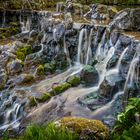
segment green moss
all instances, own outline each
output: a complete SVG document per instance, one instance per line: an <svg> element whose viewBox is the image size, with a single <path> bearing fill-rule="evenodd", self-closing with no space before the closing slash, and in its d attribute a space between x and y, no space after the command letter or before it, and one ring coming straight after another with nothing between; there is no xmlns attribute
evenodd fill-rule
<svg viewBox="0 0 140 140"><path fill-rule="evenodd" d="M109 130L101 121L97 120L90 120L85 118L71 117L65 117L63 118L59 121L61 125L69 129L70 130L74 131L75 133L79 135L80 138L78 139L87 140L91 140L89 139L96 140L108 140L109 138Z"/></svg>
<svg viewBox="0 0 140 140"><path fill-rule="evenodd" d="M55 61L51 61L51 63L46 63L44 66L45 73L46 72L51 72L51 73L55 72L56 68L56 64Z"/></svg>
<svg viewBox="0 0 140 140"><path fill-rule="evenodd" d="M35 77L32 75L28 74L24 77L24 81L23 79L22 84L26 84L31 82L35 80Z"/></svg>
<svg viewBox="0 0 140 140"><path fill-rule="evenodd" d="M30 107L37 106L37 102L35 98L36 97L31 97L33 96L29 97L29 101L30 99L29 105Z"/></svg>
<svg viewBox="0 0 140 140"><path fill-rule="evenodd" d="M41 97L36 100L41 103L42 103L50 99L51 98L51 94L49 93L44 93Z"/></svg>
<svg viewBox="0 0 140 140"><path fill-rule="evenodd" d="M39 75L44 75L45 70L44 72L44 66L43 65L39 65L37 69L37 70L36 74Z"/></svg>
<svg viewBox="0 0 140 140"><path fill-rule="evenodd" d="M67 82L73 86L78 86L80 83L80 78L76 76L72 76L68 78Z"/></svg>
<svg viewBox="0 0 140 140"><path fill-rule="evenodd" d="M17 54L17 58L23 61L25 60L26 56L32 53L32 47L30 45L26 45L22 47L17 49L16 56Z"/></svg>
<svg viewBox="0 0 140 140"><path fill-rule="evenodd" d="M71 84L67 83L66 83L59 85L53 88L53 92L55 95L61 93L65 91L71 87Z"/></svg>

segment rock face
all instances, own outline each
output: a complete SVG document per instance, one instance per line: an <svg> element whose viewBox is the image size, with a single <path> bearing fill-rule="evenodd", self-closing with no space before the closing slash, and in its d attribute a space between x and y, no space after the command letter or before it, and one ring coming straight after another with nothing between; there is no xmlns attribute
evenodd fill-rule
<svg viewBox="0 0 140 140"><path fill-rule="evenodd" d="M7 67L8 71L8 73L12 75L18 73L22 71L22 62L19 60L15 60L13 61L9 63L8 63Z"/></svg>
<svg viewBox="0 0 140 140"><path fill-rule="evenodd" d="M93 4L91 10L85 14L85 17L87 17L91 19L97 20L101 20L112 19L115 15L117 13L117 9L115 7L109 6L98 4Z"/></svg>
<svg viewBox="0 0 140 140"><path fill-rule="evenodd" d="M90 85L99 83L98 82L99 78L97 70L95 69L96 68L89 65L86 65L83 69L81 73L81 80L85 82L85 84Z"/></svg>
<svg viewBox="0 0 140 140"><path fill-rule="evenodd" d="M113 20L110 24L110 28L112 29L116 28L114 29L126 30L130 31L134 30L139 31L140 29L140 23L139 25L140 21L140 8L135 9L131 9L127 8L129 9L125 9L121 11L115 16Z"/></svg>

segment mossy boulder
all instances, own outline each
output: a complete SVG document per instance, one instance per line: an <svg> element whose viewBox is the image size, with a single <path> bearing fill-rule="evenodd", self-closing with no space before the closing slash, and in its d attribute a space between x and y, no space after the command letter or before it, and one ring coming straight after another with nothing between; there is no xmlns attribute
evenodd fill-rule
<svg viewBox="0 0 140 140"><path fill-rule="evenodd" d="M73 86L78 86L79 85L81 80L80 81L80 77L76 76L71 76L67 79L67 83L71 84Z"/></svg>
<svg viewBox="0 0 140 140"><path fill-rule="evenodd" d="M33 51L32 52L32 47L29 45L27 44L17 49L16 55L19 60L24 61L27 55L31 54Z"/></svg>
<svg viewBox="0 0 140 140"><path fill-rule="evenodd" d="M80 77L81 75L81 79L86 85L90 85L97 84L99 80L99 77L98 72L94 66L89 65L85 65L82 71L81 70L81 74Z"/></svg>
<svg viewBox="0 0 140 140"><path fill-rule="evenodd" d="M45 71L44 70L44 66L43 65L39 65L36 70L36 75L41 76L42 74L43 76Z"/></svg>
<svg viewBox="0 0 140 140"><path fill-rule="evenodd" d="M60 94L61 93L65 91L71 87L71 84L70 84L66 82L67 83L64 83L55 87L53 87L52 92L54 95Z"/></svg>
<svg viewBox="0 0 140 140"><path fill-rule="evenodd" d="M79 139L86 140L108 140L109 138L109 130L101 121L97 120L90 120L85 118L71 117L66 117L62 118L59 122L61 125L62 126L63 126L67 128L75 133L79 135Z"/></svg>
<svg viewBox="0 0 140 140"><path fill-rule="evenodd" d="M48 72L52 73L55 72L56 68L56 64L55 61L51 61L51 63L46 63L44 66L44 71L47 73Z"/></svg>
<svg viewBox="0 0 140 140"><path fill-rule="evenodd" d="M37 101L40 103L42 103L50 99L51 98L51 94L49 93L45 93L39 98L37 98Z"/></svg>

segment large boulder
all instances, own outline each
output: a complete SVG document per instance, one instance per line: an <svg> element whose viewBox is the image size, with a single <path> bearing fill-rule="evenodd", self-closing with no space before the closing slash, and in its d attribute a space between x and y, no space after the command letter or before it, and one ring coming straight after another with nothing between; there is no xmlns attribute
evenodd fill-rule
<svg viewBox="0 0 140 140"><path fill-rule="evenodd" d="M111 30L115 28L116 29L125 30L132 31L134 30L139 31L140 29L140 23L139 25L140 21L140 8L132 9L129 8L125 9L121 11L117 14L116 15L113 20L110 24L110 26L109 24Z"/></svg>
<svg viewBox="0 0 140 140"><path fill-rule="evenodd" d="M84 66L83 70L81 72L81 80L85 82L86 85L97 84L99 79L99 76L97 71L95 67L89 65L85 65L87 66Z"/></svg>
<svg viewBox="0 0 140 140"><path fill-rule="evenodd" d="M60 125L65 127L77 134L78 134L80 140L89 140L93 139L100 140L98 139L103 140L103 139L105 140L109 139L109 130L101 121L97 120L90 120L85 118L71 117L65 117L63 118L56 123L60 124Z"/></svg>

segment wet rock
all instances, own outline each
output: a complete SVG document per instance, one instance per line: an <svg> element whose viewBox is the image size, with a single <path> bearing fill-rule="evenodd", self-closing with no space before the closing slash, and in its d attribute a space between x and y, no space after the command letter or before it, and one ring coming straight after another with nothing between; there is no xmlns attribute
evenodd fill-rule
<svg viewBox="0 0 140 140"><path fill-rule="evenodd" d="M93 4L91 10L84 15L85 17L96 20L106 20L110 18L111 20L113 18L118 11L117 10L115 7L103 5L101 4Z"/></svg>
<svg viewBox="0 0 140 140"><path fill-rule="evenodd" d="M107 76L106 76L104 80L100 86L99 91L99 95L103 97L104 98L106 98L110 100L114 95L116 93L121 89L123 89L124 84L125 80L126 79L124 79L120 76L117 75L117 72L116 74L114 73L115 74L111 74Z"/></svg>
<svg viewBox="0 0 140 140"><path fill-rule="evenodd" d="M118 59L118 55L114 55L109 61L107 65L107 69L109 69L115 67L117 63L119 58Z"/></svg>
<svg viewBox="0 0 140 140"><path fill-rule="evenodd" d="M7 77L7 75L4 69L0 68L0 89L1 91L4 87L6 83Z"/></svg>
<svg viewBox="0 0 140 140"><path fill-rule="evenodd" d="M29 74L23 74L19 75L16 79L16 83L20 85L25 84L33 83L35 79L35 77L33 75Z"/></svg>
<svg viewBox="0 0 140 140"><path fill-rule="evenodd" d="M8 73L12 75L16 74L22 71L22 66L23 68L22 61L20 60L15 60L13 61L8 63L7 66Z"/></svg>
<svg viewBox="0 0 140 140"><path fill-rule="evenodd" d="M96 71L95 67L89 65L85 65L87 66L84 66L83 70L81 72L81 80L84 81L85 84L88 85L94 84L98 84L99 78L99 76L97 70Z"/></svg>
<svg viewBox="0 0 140 140"><path fill-rule="evenodd" d="M113 20L110 24L110 26L109 24L111 30L115 28L115 29L126 30L133 31L131 30L136 30L136 31L140 30L140 24L139 26L140 20L140 8L132 9L129 8L125 9L121 11L115 16Z"/></svg>

